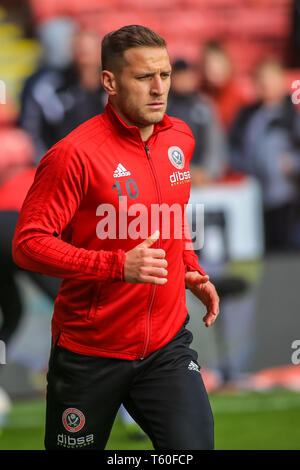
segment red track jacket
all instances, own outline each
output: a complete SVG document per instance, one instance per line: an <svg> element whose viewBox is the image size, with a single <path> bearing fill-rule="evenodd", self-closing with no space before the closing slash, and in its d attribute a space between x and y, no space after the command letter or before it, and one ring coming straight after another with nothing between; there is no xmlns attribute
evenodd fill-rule
<svg viewBox="0 0 300 470"><path fill-rule="evenodd" d="M142 141L138 128L126 126L109 103L104 113L85 122L52 147L43 158L37 170L34 182L29 191L22 207L13 243L13 256L16 264L25 269L64 278L55 304L52 325L52 339L62 346L77 353L94 356L105 356L132 360L145 357L170 341L182 326L187 314L185 298L185 271L190 270L206 274L199 265L194 251L186 250L184 237L175 237L170 220L170 236L162 236L162 214L155 222L151 221L151 205L155 204L159 207L164 203L170 206L175 203L183 208L188 203L190 191L189 163L194 150L194 139L188 126L178 119L165 116L161 122L155 125L153 134L146 143ZM160 238L151 248L160 247L165 250L168 263L168 282L163 286L141 283L136 284L125 282L123 276L125 253L147 238L156 228L160 229ZM124 217L128 214L127 227L135 228L137 233L137 203L148 209L147 231L134 240L124 232ZM109 225L104 223L108 213L103 210L108 207L115 208L116 222ZM104 238L104 233L109 228L115 235Z"/></svg>

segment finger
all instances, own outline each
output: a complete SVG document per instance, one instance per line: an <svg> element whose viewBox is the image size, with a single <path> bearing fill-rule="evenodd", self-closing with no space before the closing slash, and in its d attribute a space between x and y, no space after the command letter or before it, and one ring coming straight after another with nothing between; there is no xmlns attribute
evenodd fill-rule
<svg viewBox="0 0 300 470"><path fill-rule="evenodd" d="M210 326L215 322L216 318L217 317L207 317L207 316L203 318L203 320L207 328L208 327Z"/></svg>
<svg viewBox="0 0 300 470"><path fill-rule="evenodd" d="M168 271L166 269L162 268L158 268L151 266L147 266L149 267L145 267L141 268L141 272L143 277L146 276L164 276L164 277L168 275Z"/></svg>
<svg viewBox="0 0 300 470"><path fill-rule="evenodd" d="M145 276L144 276L142 281L139 282L145 283L149 283L157 285L163 285L167 283L168 279L165 277L146 276Z"/></svg>
<svg viewBox="0 0 300 470"><path fill-rule="evenodd" d="M217 308L214 309L212 308L208 310L206 316L208 317L206 318L211 318L216 319L219 314L219 309Z"/></svg>
<svg viewBox="0 0 300 470"><path fill-rule="evenodd" d="M206 276L201 276L201 278L197 281L200 283L204 283L208 282L210 278L209 277L208 275L204 275Z"/></svg>
<svg viewBox="0 0 300 470"><path fill-rule="evenodd" d="M144 261L148 266L150 266L162 268L167 268L168 264L167 260L166 259L152 258L148 257L150 258L145 258Z"/></svg>
<svg viewBox="0 0 300 470"><path fill-rule="evenodd" d="M203 317L203 320L207 327L213 324L217 318L219 311L215 311L215 312L212 311L208 313Z"/></svg>
<svg viewBox="0 0 300 470"><path fill-rule="evenodd" d="M150 256L148 257L156 258L160 259L165 258L166 254L165 250L158 248L157 249L149 248L147 251L147 257Z"/></svg>
<svg viewBox="0 0 300 470"><path fill-rule="evenodd" d="M137 246L147 248L153 245L159 238L160 233L159 230L157 230L145 240Z"/></svg>
<svg viewBox="0 0 300 470"><path fill-rule="evenodd" d="M205 319L213 319L215 320L219 314L219 311L215 311L215 312L212 311L207 313L206 314L204 318Z"/></svg>
<svg viewBox="0 0 300 470"><path fill-rule="evenodd" d="M207 275L203 276L199 274L199 276L197 275L193 276L189 276L187 279L187 280L189 284L193 284L198 285L196 284L201 284L205 283L209 281L209 276Z"/></svg>
<svg viewBox="0 0 300 470"><path fill-rule="evenodd" d="M218 315L219 313L219 303L218 299L214 298L213 297L211 304L211 306L209 310L209 313L212 313L214 315Z"/></svg>

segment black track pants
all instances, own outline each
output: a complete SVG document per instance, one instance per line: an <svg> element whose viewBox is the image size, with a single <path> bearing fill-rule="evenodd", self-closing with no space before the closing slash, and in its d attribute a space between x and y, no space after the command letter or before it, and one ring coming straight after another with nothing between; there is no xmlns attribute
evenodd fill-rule
<svg viewBox="0 0 300 470"><path fill-rule="evenodd" d="M104 357L91 357L78 354L58 346L53 347L49 363L48 379L45 445L46 449L104 449L108 440L113 423L119 408L122 402L135 420L150 438L155 449L195 450L204 449L213 449L214 444L213 419L208 398L197 363L197 353L189 347L193 336L184 325L175 337L165 346L144 359L131 361Z"/></svg>

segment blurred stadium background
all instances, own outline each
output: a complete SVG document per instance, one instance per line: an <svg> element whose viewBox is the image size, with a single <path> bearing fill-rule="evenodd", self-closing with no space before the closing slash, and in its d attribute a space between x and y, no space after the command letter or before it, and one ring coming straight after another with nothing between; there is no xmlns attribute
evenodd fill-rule
<svg viewBox="0 0 300 470"><path fill-rule="evenodd" d="M23 271L13 270L13 287L20 301L17 317L6 338L4 334L10 307L7 303L7 292L11 293L11 306L16 299L6 285L7 248L11 234L6 217L8 213L17 213L34 174L34 169L49 146L78 124L71 100L88 99L88 89L98 99L99 109L85 109L86 119L105 106L105 97L98 85L83 78L86 71L99 71L100 59L96 44L73 39L79 30L99 40L108 32L128 24L141 24L154 29L166 38L174 72L170 110L190 123L197 141L205 144L196 149L192 164L193 185L188 216L193 227L196 203L205 204L204 246L197 251L201 262L217 286L221 301L221 314L214 327L206 329L202 322L204 311L191 295L187 294L191 330L215 416L216 449L300 449L300 368L298 350L300 343L299 294L300 264L300 201L299 197L300 167L300 122L296 92L300 78L300 2L296 0L99 0L0 0L0 80L5 89L5 101L0 95L0 132L2 144L0 151L0 258L2 288L0 294L0 338L6 341L6 363L0 365L0 449L43 449L45 377L50 346L50 325L53 301L51 295ZM120 414L116 422L108 445L108 449L151 449L150 442L131 428ZM191 111L186 111L190 98L198 105ZM93 46L97 61L88 55ZM58 113L55 99L62 110ZM76 74L67 74L71 68Z"/></svg>

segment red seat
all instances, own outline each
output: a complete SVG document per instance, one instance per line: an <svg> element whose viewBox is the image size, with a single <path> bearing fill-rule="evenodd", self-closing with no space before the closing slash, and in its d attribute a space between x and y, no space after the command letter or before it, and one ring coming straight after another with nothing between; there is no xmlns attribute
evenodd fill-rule
<svg viewBox="0 0 300 470"><path fill-rule="evenodd" d="M290 20L288 16L284 15L278 15L273 10L271 15L269 11L255 11L242 9L236 17L236 21L232 21L230 25L230 32L238 35L255 37L260 36L281 37L285 37L289 34Z"/></svg>
<svg viewBox="0 0 300 470"><path fill-rule="evenodd" d="M52 18L56 16L65 15L66 11L65 7L66 7L64 0L57 2L57 0L42 0L44 1L36 0L29 0L33 15L35 22L39 23L47 20Z"/></svg>
<svg viewBox="0 0 300 470"><path fill-rule="evenodd" d="M241 75L237 76L237 81L241 90L243 94L249 102L254 102L257 98L257 94L253 79L252 78L249 74L243 74L245 75Z"/></svg>
<svg viewBox="0 0 300 470"><path fill-rule="evenodd" d="M182 11L181 3L180 0L151 0L149 3L144 0L127 0L122 3L126 3L126 9L131 11L140 10L144 12L154 13L160 11L160 10L165 11L171 11L178 8L178 5L181 11Z"/></svg>
<svg viewBox="0 0 300 470"><path fill-rule="evenodd" d="M96 13L92 14L83 14L78 16L80 23L87 27L91 28L98 31L102 35L106 34L111 31L118 29L126 25L134 24L138 24L146 26L151 28L159 32L160 28L160 22L156 16L144 15L146 14L136 11L131 13L129 12L120 11L118 15L114 14L110 11L106 12L105 11Z"/></svg>
<svg viewBox="0 0 300 470"><path fill-rule="evenodd" d="M198 11L189 11L180 13L175 12L164 15L161 15L163 25L163 29L166 36L176 39L181 38L198 41L205 38L211 38L217 30L220 35L224 28L224 21L211 15L203 15Z"/></svg>
<svg viewBox="0 0 300 470"><path fill-rule="evenodd" d="M182 41L178 42L174 41L168 41L168 50L172 63L176 59L182 58L191 63L196 63L199 59L199 47L197 43L193 42L186 42Z"/></svg>
<svg viewBox="0 0 300 470"><path fill-rule="evenodd" d="M63 0L68 3L69 11L74 15L79 15L91 13L98 14L96 13L109 10L116 12L122 10L126 10L126 1L122 0L109 0L109 2L106 0Z"/></svg>
<svg viewBox="0 0 300 470"><path fill-rule="evenodd" d="M184 9L189 8L201 9L201 10L209 8L220 9L225 7L226 8L232 7L239 6L240 2L240 0L201 0L203 1L195 0L182 0L182 5Z"/></svg>

